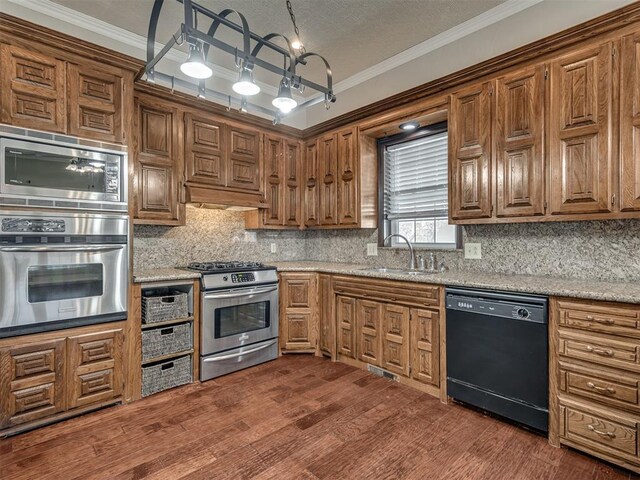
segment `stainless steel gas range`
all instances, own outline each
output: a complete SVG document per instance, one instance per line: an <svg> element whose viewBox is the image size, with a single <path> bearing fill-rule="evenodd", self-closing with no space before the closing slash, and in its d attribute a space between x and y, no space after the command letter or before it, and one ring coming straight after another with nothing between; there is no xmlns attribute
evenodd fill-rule
<svg viewBox="0 0 640 480"><path fill-rule="evenodd" d="M209 262L207 263L192 263L187 268L201 273L201 284L200 381L207 380L277 358L278 352L278 282L276 269L259 263L247 262Z"/></svg>

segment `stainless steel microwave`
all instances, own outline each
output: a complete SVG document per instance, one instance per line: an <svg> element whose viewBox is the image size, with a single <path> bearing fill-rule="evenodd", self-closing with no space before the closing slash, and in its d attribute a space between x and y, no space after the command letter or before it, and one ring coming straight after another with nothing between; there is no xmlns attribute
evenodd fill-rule
<svg viewBox="0 0 640 480"><path fill-rule="evenodd" d="M127 212L127 156L125 147L91 142L84 142L75 138L7 127L2 127L0 131L0 206L7 205L26 207L46 207L67 209Z"/></svg>

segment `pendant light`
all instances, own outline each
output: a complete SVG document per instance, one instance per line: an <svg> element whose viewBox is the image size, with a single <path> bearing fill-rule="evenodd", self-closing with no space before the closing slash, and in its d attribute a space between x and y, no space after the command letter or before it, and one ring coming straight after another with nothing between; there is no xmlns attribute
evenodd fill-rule
<svg viewBox="0 0 640 480"><path fill-rule="evenodd" d="M188 57L185 62L181 64L180 69L185 75L198 79L205 79L211 77L213 73L212 69L205 64L204 54L202 48L201 42L197 42L194 44L190 44Z"/></svg>
<svg viewBox="0 0 640 480"><path fill-rule="evenodd" d="M289 82L287 78L283 78L280 84L277 97L273 99L272 104L275 107L281 112L286 114L293 110L297 105L297 101L292 98L291 92L291 88Z"/></svg>
<svg viewBox="0 0 640 480"><path fill-rule="evenodd" d="M260 88L255 82L253 76L253 69L242 65L240 69L238 80L233 84L232 89L240 95L245 96L252 96L257 94L260 92Z"/></svg>

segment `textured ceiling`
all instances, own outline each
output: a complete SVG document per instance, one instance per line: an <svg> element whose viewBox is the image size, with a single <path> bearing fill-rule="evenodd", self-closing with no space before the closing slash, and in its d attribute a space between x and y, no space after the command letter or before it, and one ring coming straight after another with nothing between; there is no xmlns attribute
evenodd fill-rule
<svg viewBox="0 0 640 480"><path fill-rule="evenodd" d="M295 16L306 48L327 58L332 67L335 82L342 80L474 17L504 2L503 0L292 0ZM153 0L52 0L57 3L146 37ZM292 36L293 30L287 11L285 0L196 0L217 13L225 8L233 8L244 14L253 32L263 35L274 32ZM157 41L164 43L174 33L182 20L182 5L175 0L166 0L162 12ZM322 68L310 63L300 74L324 84ZM241 46L241 38L239 34L221 29L222 38L229 43ZM220 57L215 62L228 68L233 68L233 61L227 54L219 53ZM208 27L210 21L201 17L201 31ZM261 71L256 73L272 83L268 73ZM260 54L266 59L274 61L278 57Z"/></svg>

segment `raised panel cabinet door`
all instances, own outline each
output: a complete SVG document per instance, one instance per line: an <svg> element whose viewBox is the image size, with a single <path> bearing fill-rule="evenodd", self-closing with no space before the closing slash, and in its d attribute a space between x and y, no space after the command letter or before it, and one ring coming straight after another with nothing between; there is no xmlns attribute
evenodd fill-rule
<svg viewBox="0 0 640 480"><path fill-rule="evenodd" d="M492 83L488 82L466 88L451 95L451 104L449 128L449 191L450 215L453 220L485 218L492 217L491 150L491 101Z"/></svg>
<svg viewBox="0 0 640 480"><path fill-rule="evenodd" d="M337 212L337 193L338 175L337 171L338 167L337 160L337 134L332 134L321 138L320 137L318 150L319 156L319 178L320 186L319 199L320 225L337 225L338 221Z"/></svg>
<svg viewBox="0 0 640 480"><path fill-rule="evenodd" d="M197 116L187 112L184 116L185 132L184 146L185 150L185 181L210 186L225 186L226 180L226 170L224 136L224 124L205 117Z"/></svg>
<svg viewBox="0 0 640 480"><path fill-rule="evenodd" d="M613 45L606 43L563 56L553 61L550 66L549 151L550 185L550 206L552 214L578 214L612 211L612 152L611 147L614 143L611 113L613 103L612 64Z"/></svg>
<svg viewBox="0 0 640 480"><path fill-rule="evenodd" d="M318 275L319 301L319 306L318 310L319 316L319 348L321 352L333 358L335 355L336 346L335 337L335 330L336 322L334 314L333 302L334 298L331 281L331 276L323 274Z"/></svg>
<svg viewBox="0 0 640 480"><path fill-rule="evenodd" d="M336 307L337 335L338 353L347 357L356 359L356 299L350 297L340 296L336 296Z"/></svg>
<svg viewBox="0 0 640 480"><path fill-rule="evenodd" d="M494 148L496 159L496 211L498 217L543 215L545 211L544 204L545 180L544 173L545 77L545 65L538 65L525 68L501 77L497 79L495 95L496 112L494 120Z"/></svg>
<svg viewBox="0 0 640 480"><path fill-rule="evenodd" d="M150 223L170 225L179 225L185 222L179 204L179 190L180 186L179 173L182 169L182 159L178 143L178 109L158 102L137 99L135 106L135 125L138 136L135 143L136 180L135 218Z"/></svg>
<svg viewBox="0 0 640 480"><path fill-rule="evenodd" d="M359 360L371 364L381 366L382 337L381 332L381 313L382 305L377 302L359 299L356 304L357 340L358 343L357 348Z"/></svg>
<svg viewBox="0 0 640 480"><path fill-rule="evenodd" d="M233 188L246 191L257 192L261 190L260 180L261 174L260 133L257 131L246 129L235 126L229 126L227 129L229 137L229 157L227 173L227 186Z"/></svg>
<svg viewBox="0 0 640 480"><path fill-rule="evenodd" d="M50 416L65 410L65 384L64 380L65 360L65 338L19 346L0 349L0 430Z"/></svg>
<svg viewBox="0 0 640 480"><path fill-rule="evenodd" d="M286 312L284 316L285 330L284 346L282 347L286 350L298 350L303 349L307 350L313 348L311 338L312 335L311 330L311 312Z"/></svg>
<svg viewBox="0 0 640 480"><path fill-rule="evenodd" d="M124 142L123 121L124 110L123 105L123 73L118 69L107 70L93 66L81 66L73 64L68 64L67 69L68 78L69 134L101 141L120 143Z"/></svg>
<svg viewBox="0 0 640 480"><path fill-rule="evenodd" d="M410 311L409 307L387 304L382 304L382 368L394 373L405 376L409 376L410 368L410 352L409 333Z"/></svg>
<svg viewBox="0 0 640 480"><path fill-rule="evenodd" d="M338 225L358 225L358 189L358 139L357 128L352 128L338 133L338 184L337 188L338 196Z"/></svg>
<svg viewBox="0 0 640 480"><path fill-rule="evenodd" d="M123 329L115 329L108 331L71 337L67 338L68 363L67 361L68 383L67 391L68 395L67 404L70 409L117 398L122 395L124 383L123 368Z"/></svg>
<svg viewBox="0 0 640 480"><path fill-rule="evenodd" d="M309 227L317 226L320 224L319 215L319 201L320 191L319 168L318 142L316 140L306 144L305 147L304 173L305 177L303 209L304 209L304 224Z"/></svg>
<svg viewBox="0 0 640 480"><path fill-rule="evenodd" d="M66 106L65 102L66 82L66 65L63 61L14 46L8 45L0 45L0 103L1 109L0 122L19 127L38 129L53 132L66 133Z"/></svg>
<svg viewBox="0 0 640 480"><path fill-rule="evenodd" d="M419 382L436 386L440 384L439 322L439 313L435 311L420 309L411 309L410 315L411 333L411 377Z"/></svg>
<svg viewBox="0 0 640 480"><path fill-rule="evenodd" d="M620 132L621 138L620 185L620 211L640 211L640 205L640 32L623 38L622 42L621 67L621 119Z"/></svg>
<svg viewBox="0 0 640 480"><path fill-rule="evenodd" d="M284 284L283 294L284 298L284 304L286 309L295 308L311 308L312 304L313 286L313 274L287 274L281 276Z"/></svg>
<svg viewBox="0 0 640 480"><path fill-rule="evenodd" d="M302 223L302 209L301 205L302 195L301 185L303 176L302 165L301 145L299 142L284 140L284 171L285 175L284 196L284 224L288 226L300 226Z"/></svg>
<svg viewBox="0 0 640 480"><path fill-rule="evenodd" d="M281 138L266 135L264 145L265 151L264 155L265 169L266 190L265 194L268 207L264 212L263 223L266 225L284 225L284 201L283 203L285 174L284 170L285 164L283 150L283 142Z"/></svg>

